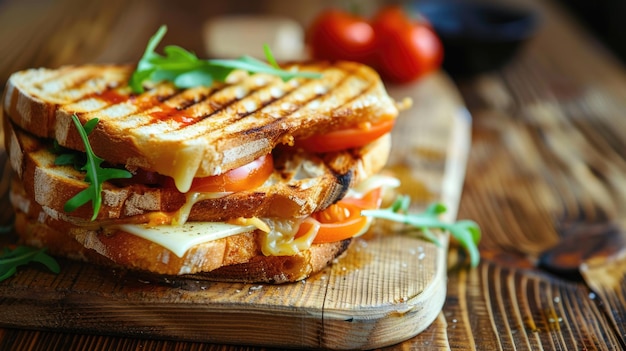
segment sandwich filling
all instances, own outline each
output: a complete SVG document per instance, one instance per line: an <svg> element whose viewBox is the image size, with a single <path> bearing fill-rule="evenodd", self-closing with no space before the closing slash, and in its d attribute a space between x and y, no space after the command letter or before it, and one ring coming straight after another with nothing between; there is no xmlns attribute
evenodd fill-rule
<svg viewBox="0 0 626 351"><path fill-rule="evenodd" d="M256 232L261 253L267 256L292 256L309 249L312 245L339 242L362 234L367 231L372 220L361 215L360 211L375 209L380 206L383 190L398 186L398 179L374 174L382 167L389 151L389 137L387 133L372 141L367 136L358 140L362 146L349 150L339 150L322 153L307 150L296 141L295 146L284 146L243 166L219 175L194 179L189 192L180 193L171 178L152 172L136 170L131 178L111 179L103 184L103 207L95 221L81 220L70 212L64 213L49 199L56 199L36 190L32 191L47 217L59 219L76 225L68 231L89 248L98 249L97 236L109 236L121 232L133 235L163 247L179 258L183 258L192 248L211 242L238 235ZM350 161L346 176L334 175L332 182L341 182L339 194L323 196L333 202L326 205L313 201L318 210L308 210L297 216L274 214L249 215L235 210L227 210L227 219L204 220L193 214L195 206L214 202L242 194L240 202L257 193L267 193L268 189L288 179L287 187L308 190L315 188L317 179L325 173L317 162L331 154L339 160L353 154L354 161ZM12 166L16 169L30 169L26 164L34 164L37 182L56 188L49 180L65 173L68 178L80 179L86 175L77 170L68 174L74 167L54 165L65 153L54 154L46 143L13 126L9 118L5 118L5 129L9 131L10 141L8 147L11 152L22 153L25 158ZM151 189L179 194L185 199L175 211L143 209L141 214L111 217L111 204L121 191L142 193ZM365 166L367 157L378 160L379 166ZM368 133L367 128L360 127L344 133L353 134L360 129ZM298 206L298 199L292 198L290 206ZM123 200L127 208L133 200ZM81 152L72 151L81 160ZM185 267L185 271L193 272L193 268ZM77 208L85 213L88 208ZM364 172L361 167L373 169ZM341 172L341 168L332 172Z"/></svg>
<svg viewBox="0 0 626 351"><path fill-rule="evenodd" d="M158 217L160 223L130 224L113 225L110 229L118 229L138 236L161 245L181 257L192 247L198 244L256 230L262 231L262 250L264 255L292 255L308 249L314 243L336 242L361 235L367 231L371 222L370 218L361 216L360 211L380 208L383 190L397 187L400 183L396 178L380 175L374 175L354 188L350 189L348 195L324 210L317 212L306 218L261 218L257 217L247 218L240 217L220 222L186 222L180 219L187 218L194 201L190 201L173 215L162 213L154 213L150 216ZM194 193L188 198L197 200L203 197L219 196L222 194Z"/></svg>
<svg viewBox="0 0 626 351"><path fill-rule="evenodd" d="M199 221L188 222L190 212L195 204L203 200L220 198L239 191L252 191L266 182L274 172L274 165L272 153L260 157L247 164L217 175L193 179L186 194L186 201L181 208L174 213L159 211L151 212L141 218L147 219L147 223L126 223L110 225L106 228L99 228L104 232L118 230L135 235L160 245L182 258L192 246L256 230L261 232L261 247L263 255L272 256L290 256L309 249L312 244L336 242L360 235L367 231L371 222L370 218L361 216L360 211L380 208L382 188L397 186L397 181L383 176L373 177L358 188L348 188L349 194L326 208L305 217L284 218L232 217L225 221L211 222ZM388 134L393 127L395 119L388 119L376 124L366 123L353 127L340 129L321 135L315 135L295 142L298 152L317 153L340 152L356 148L362 148ZM179 188L173 178L156 174L148 175L140 170L136 170L139 179L145 181L151 178L157 186ZM83 139L88 154L87 158L89 164L91 149L85 128L81 128L78 118L74 116L74 121ZM130 184L138 179L129 179ZM89 126L89 132L96 126ZM87 173L87 179L94 176ZM94 154L90 157L98 159Z"/></svg>

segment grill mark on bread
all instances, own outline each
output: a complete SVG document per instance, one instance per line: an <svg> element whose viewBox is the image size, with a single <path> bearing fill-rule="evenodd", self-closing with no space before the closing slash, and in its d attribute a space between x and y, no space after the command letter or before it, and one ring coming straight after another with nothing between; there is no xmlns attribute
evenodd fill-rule
<svg viewBox="0 0 626 351"><path fill-rule="evenodd" d="M263 89L267 88L269 84L254 85L250 88L242 87L243 84L228 85L219 91L227 95L223 101L212 99L206 101L209 109L207 113L202 114L196 118L196 120L194 124L206 121L205 123L210 123L210 130L217 130L228 124L232 123L232 119L236 119L243 113L235 111L234 113L230 110L238 108L237 104L244 104L250 101L251 97L259 94ZM184 129L192 125L185 125L178 129L178 131L184 132ZM225 90L232 89L234 94L230 94ZM244 90L244 95L239 94L236 92ZM217 95L217 92L211 96ZM248 79L254 79L252 77Z"/></svg>
<svg viewBox="0 0 626 351"><path fill-rule="evenodd" d="M167 102L172 99L161 101L161 106L160 104L161 111L154 111L149 113L153 120L147 123L148 124L159 121L162 122L174 121L184 127L195 124L198 119L187 112L189 108L195 105L200 104L209 98L217 89L210 89L206 92L202 92L197 96L192 96L179 102L174 103L174 107L167 104ZM177 94L178 96L183 94Z"/></svg>
<svg viewBox="0 0 626 351"><path fill-rule="evenodd" d="M90 108L86 111L76 113L83 124L92 118L107 119L123 119L136 114L140 114L178 95L182 91L174 89L162 89L150 91L144 94L137 95L131 94L124 88L109 86L104 90L92 93L84 96L79 100L68 106L81 106L81 104L89 104L88 101L93 100L95 104L99 104L99 107L95 107ZM110 111L114 111L113 115Z"/></svg>
<svg viewBox="0 0 626 351"><path fill-rule="evenodd" d="M186 128L192 127L196 124L219 113L223 112L231 106L262 88L246 89L245 95L239 96L236 94L226 94L224 98L215 98L218 94L223 93L225 89L237 89L238 85L221 85L210 87L200 87L183 90L180 90L169 98L161 100L159 104L146 105L144 109L125 116L131 119L135 116L146 115L147 117L140 120L126 129L130 131L145 128L152 128L156 122L161 122L168 126L163 132L170 132L180 131Z"/></svg>
<svg viewBox="0 0 626 351"><path fill-rule="evenodd" d="M291 108L277 108L277 110L285 113L268 124L258 127L254 127L247 130L242 130L241 135L250 135L265 130L279 130L282 128L276 128L276 125L282 123L281 120L290 116L295 112L299 110L304 106L319 99L319 98L333 93L333 90L340 86L350 78L354 71L349 69L348 73L341 78L328 90L321 91L317 90L313 87L312 89L314 93L308 98L300 101L297 99L289 99L289 97L294 95L302 90L306 90L308 85L316 85L316 81L310 81L291 90L279 97L271 99L257 108L256 110L240 115L240 119L260 113L262 114L262 110L271 105L288 103Z"/></svg>
<svg viewBox="0 0 626 351"><path fill-rule="evenodd" d="M122 94L117 90L112 87L108 87L107 89L103 91L98 93L94 93L82 98L83 100L87 98L96 98L102 100L106 102L108 106L112 105L126 102L132 98L132 95Z"/></svg>
<svg viewBox="0 0 626 351"><path fill-rule="evenodd" d="M172 132L176 131L184 133L186 128L209 119L205 134L217 131L242 119L249 116L255 116L264 108L274 102L281 102L285 101L285 97L294 91L303 88L306 84L299 83L307 80L296 78L288 82L284 82L279 78L274 76L263 74L251 75L236 83L232 84L228 84L215 94L220 92L224 93L228 98L225 103L217 103L213 98L206 101L213 110L208 113L197 117L194 122L168 131ZM278 97L274 97L273 88L285 92ZM330 65L326 63L322 65L313 65L317 70ZM237 96L237 90L245 90L245 95ZM232 93L225 92L226 89L231 89ZM260 84L254 84L260 80L264 82ZM306 70L306 65L301 69Z"/></svg>
<svg viewBox="0 0 626 351"><path fill-rule="evenodd" d="M63 82L67 82L66 75L66 69L59 69L61 70L51 72L46 78L37 82L32 85L39 90L47 90L45 85L55 82L58 84L59 81ZM73 85L67 85L67 84L62 87L63 89L58 89L58 92L63 92L64 89L68 88L74 88L80 84L76 84L74 80L69 81ZM78 72L87 77L93 77L93 74L87 75L83 74L83 72ZM79 79L78 83L86 81L86 78L84 78L80 80Z"/></svg>
<svg viewBox="0 0 626 351"><path fill-rule="evenodd" d="M233 138L239 135L247 137L254 137L256 135L278 139L284 134L289 132L290 128L289 124L283 122L305 107L317 101L326 98L330 99L337 90L343 89L350 84L350 80L361 76L357 74L358 72L358 67L351 67L354 69L343 69L341 78L331 84L329 89L325 89L325 87L316 80L310 81L288 92L280 98L271 100L254 111L249 112L233 122L232 129L236 130L231 135ZM266 119L273 118L270 122L263 121L260 125L247 128L240 128L234 124L241 124L246 123L245 117ZM337 110L362 96L366 90L370 90L374 83L370 83L340 105L333 108L333 110ZM276 110L281 112L281 115L276 116L271 113L264 113L263 109L276 107L271 105L279 105ZM303 99L289 97L297 94L302 91L307 92L314 92ZM285 108L282 105L286 102L292 108Z"/></svg>
<svg viewBox="0 0 626 351"><path fill-rule="evenodd" d="M98 69L73 70L70 66L59 69L45 79L37 82L34 87L40 91L45 92L50 95L53 99L65 99L67 104L79 101L89 95L102 90L116 87L122 85L126 82L126 78L125 72L129 71L126 67L114 66L114 70L106 72L116 79L110 80L103 77ZM100 84L93 84L97 82Z"/></svg>
<svg viewBox="0 0 626 351"><path fill-rule="evenodd" d="M126 164L130 169L141 168L175 177L190 177L192 172L199 177L213 175L242 165L272 150L276 145L346 126L352 126L369 121L374 122L384 118L396 118L397 109L376 73L368 67L348 62L313 62L293 65L299 70L323 72L323 77L316 79L299 78L284 82L278 77L261 74L245 75L234 74L228 83L216 85L209 96L199 95L198 101L181 99L185 111L198 119L155 123L149 112L161 110L163 104L174 104L176 97L161 99L177 93L172 83L153 83L145 93L131 96L130 101L103 108L105 101L86 101L82 104L74 104L70 96L84 96L118 86L120 94L131 94L126 83L134 67L107 65L77 66L57 70L41 69L26 70L12 75L7 84L8 92L5 102L5 111L18 125L41 137L55 138L65 147L82 150L82 141L77 137L70 116L76 112L83 123L92 118L99 118L100 122L90 137L95 153L115 164ZM69 93L56 91L45 92L32 87L33 82L58 79L60 89L77 83L81 75L94 77L93 81ZM181 174L182 167L191 170L186 174ZM74 71L78 72L74 78L66 78ZM262 124L271 124L272 128L262 128ZM259 77L266 81L258 83ZM372 95L363 95L365 90Z"/></svg>
<svg viewBox="0 0 626 351"><path fill-rule="evenodd" d="M196 119L196 123L204 120L209 119L224 111L235 104L244 100L250 96L253 95L265 87L264 85L260 87L248 90L246 95L242 97L235 97L229 100L224 103L219 104L214 101L209 101L210 106L213 110L209 113L201 115ZM189 125L181 127L181 129L189 126Z"/></svg>
<svg viewBox="0 0 626 351"><path fill-rule="evenodd" d="M307 85L314 85L316 81L310 81L303 84L298 83L298 85L281 83L279 82L262 87L262 89L269 89L269 99L263 100L261 102L256 109L247 111L242 113L238 113L238 118L235 120L239 120L248 116L254 115L267 107L274 104L281 104L285 102L292 103L294 99L289 100L289 96L292 96L299 91L305 89ZM277 108L278 111L286 112L286 114L280 118L284 118L303 106L304 104L316 99L321 95L326 93L316 93L309 99L300 104L296 104L294 109L285 109ZM276 92L272 92L273 89L279 90L284 93L279 96L275 96ZM327 61L323 67L326 67L330 64ZM323 65L318 65L313 67L319 68ZM304 65L303 70L308 69ZM345 79L345 76L339 83ZM249 94L248 98L253 94ZM297 79L293 80L297 82ZM286 90L285 88L291 88Z"/></svg>

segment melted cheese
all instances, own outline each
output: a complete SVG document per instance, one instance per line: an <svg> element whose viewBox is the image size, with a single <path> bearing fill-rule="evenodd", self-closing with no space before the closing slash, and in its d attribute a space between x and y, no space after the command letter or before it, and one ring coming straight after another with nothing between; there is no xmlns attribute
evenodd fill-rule
<svg viewBox="0 0 626 351"><path fill-rule="evenodd" d="M157 211L148 213L146 216L149 220L148 224L151 226L172 224L173 225L184 225L188 220L192 209L195 204L203 200L220 198L226 196L231 193L227 192L204 193L196 192L191 192L186 194L186 201L176 212L169 212Z"/></svg>
<svg viewBox="0 0 626 351"><path fill-rule="evenodd" d="M194 140L193 142L189 141L185 147L178 149L173 147L171 151L167 151L168 148L160 148L157 157L157 162L154 166L156 171L162 174L168 175L172 177L178 190L184 193L188 192L191 186L197 171L200 167L200 163L203 158L203 151L205 146L201 144L202 140Z"/></svg>
<svg viewBox="0 0 626 351"><path fill-rule="evenodd" d="M191 247L230 236L244 233L259 229L263 233L261 239L261 250L266 255L293 255L310 247L319 227L319 224L300 237L294 238L302 221L294 219L288 220L249 218L236 220L237 224L222 222L189 222L182 225L170 225L150 226L143 224L127 224L117 225L116 228L158 244L171 251L179 257L183 256Z"/></svg>
<svg viewBox="0 0 626 351"><path fill-rule="evenodd" d="M175 214L171 225L150 226L142 224L127 224L117 225L116 228L156 243L171 251L181 258L193 246L258 229L263 233L261 237L261 247L263 254L276 256L287 255L293 255L310 248L320 226L320 223L311 218L301 219L238 218L228 222L187 222L191 209L195 203L204 199L222 197L229 193L188 193L186 204ZM395 187L399 185L399 181L395 178L386 176L373 176L349 192L348 196L360 197L372 189L379 187ZM307 233L297 238L294 237L303 221L308 221L313 224ZM357 235L362 235L367 229Z"/></svg>
<svg viewBox="0 0 626 351"><path fill-rule="evenodd" d="M164 225L151 227L141 224L124 224L116 226L116 228L158 244L171 251L179 257L182 257L191 247L211 241L218 240L226 237L251 231L257 229L253 226L245 226L230 224L222 222L189 222L182 225Z"/></svg>
<svg viewBox="0 0 626 351"><path fill-rule="evenodd" d="M184 205L177 211L172 220L173 224L181 225L186 223L189 217L189 215L194 205L198 202L208 199L213 199L220 198L226 196L231 193L227 192L204 193L196 192L190 192L186 194L186 201Z"/></svg>
<svg viewBox="0 0 626 351"><path fill-rule="evenodd" d="M320 227L320 223L312 219L311 220L314 225L311 228L305 235L295 238L302 220L265 220L271 229L269 232L265 232L261 241L261 246L263 254L267 256L290 256L309 249Z"/></svg>

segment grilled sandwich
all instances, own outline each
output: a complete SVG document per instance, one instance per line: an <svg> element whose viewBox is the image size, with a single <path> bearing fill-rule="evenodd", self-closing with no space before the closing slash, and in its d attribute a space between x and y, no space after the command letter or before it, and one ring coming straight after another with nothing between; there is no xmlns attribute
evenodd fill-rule
<svg viewBox="0 0 626 351"><path fill-rule="evenodd" d="M16 212L16 228L23 243L48 247L52 254L161 275L197 274L208 279L280 283L301 280L320 270L346 250L353 236L365 231L370 221L358 215L358 209L380 205L380 188L391 180L374 177L384 167L390 150L390 132L399 107L388 95L376 72L367 66L349 62L309 62L286 65L283 69L319 72L320 77L284 80L271 74L237 71L230 74L225 82L183 89L168 82L146 82L144 93L133 92L128 83L134 66L102 65L68 66L55 69L31 69L15 73L8 80L3 99L5 142L15 174L10 196ZM93 202L68 211L67 203L89 187L89 176L83 169L57 162L61 156L71 152L79 158L84 152L97 155L106 167L128 171L130 178L105 180L101 188L102 204L96 212ZM88 132L88 143L81 137L79 125L85 126L95 119L94 128Z"/></svg>

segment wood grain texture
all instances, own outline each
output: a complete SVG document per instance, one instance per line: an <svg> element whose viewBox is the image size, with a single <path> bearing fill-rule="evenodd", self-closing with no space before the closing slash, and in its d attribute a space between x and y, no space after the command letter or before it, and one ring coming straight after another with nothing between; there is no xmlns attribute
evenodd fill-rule
<svg viewBox="0 0 626 351"><path fill-rule="evenodd" d="M621 346L626 345L626 251L622 249L618 254L607 257L594 258L587 261L582 265L581 272L587 283L593 291L592 296L600 301L600 307L607 317L610 324L610 328L615 331Z"/></svg>
<svg viewBox="0 0 626 351"><path fill-rule="evenodd" d="M606 52L589 50L584 44L591 38L550 2L538 2L537 10L552 20L543 23L540 33L511 64L499 71L457 83L474 118L474 134L460 216L480 218L487 224L481 248L483 263L477 271L449 273L449 299L444 309L449 323L451 317L457 320L454 330L448 330L451 349L465 350L469 344L474 349L519 350L552 349L616 350L623 349L624 284L622 252L624 247L624 195L626 132L623 116L624 106L624 72Z"/></svg>

